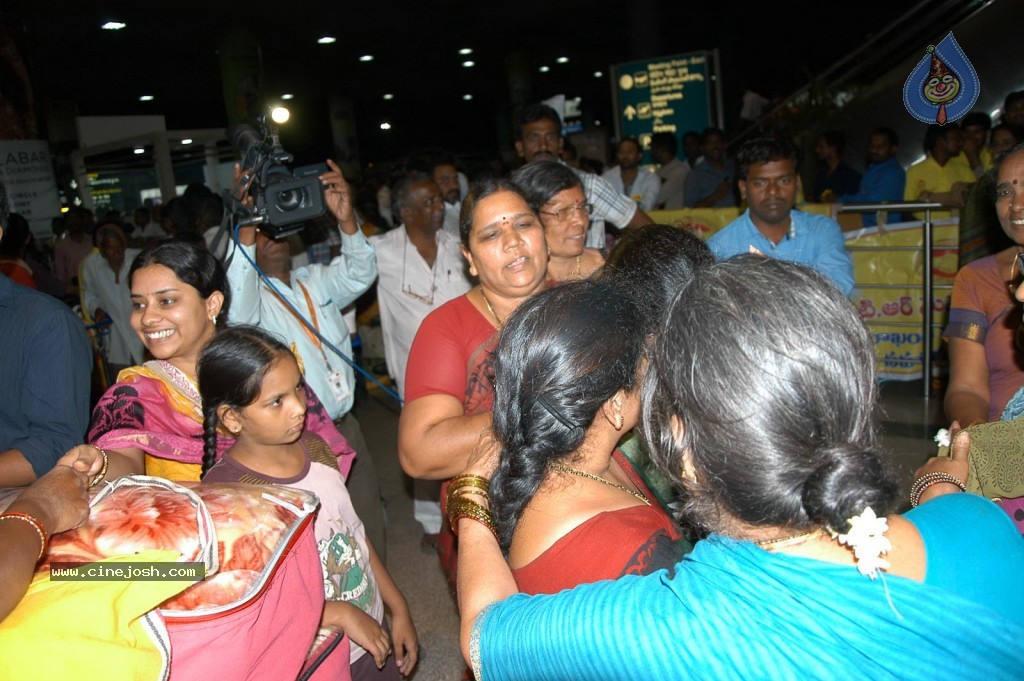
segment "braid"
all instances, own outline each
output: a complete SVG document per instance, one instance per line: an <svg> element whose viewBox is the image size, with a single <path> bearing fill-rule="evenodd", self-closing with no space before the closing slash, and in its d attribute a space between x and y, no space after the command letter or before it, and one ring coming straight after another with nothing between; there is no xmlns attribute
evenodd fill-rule
<svg viewBox="0 0 1024 681"><path fill-rule="evenodd" d="M204 451L202 462L201 477L204 477L216 461L217 447L217 424L218 420L215 408L205 410L204 415L203 427Z"/></svg>

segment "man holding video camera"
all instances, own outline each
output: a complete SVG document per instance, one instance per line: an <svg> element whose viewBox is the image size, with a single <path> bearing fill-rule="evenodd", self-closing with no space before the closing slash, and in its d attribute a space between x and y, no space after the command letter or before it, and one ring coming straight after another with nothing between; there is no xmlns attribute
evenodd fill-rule
<svg viewBox="0 0 1024 681"><path fill-rule="evenodd" d="M292 270L290 245L287 238L274 240L253 226L242 226L238 233L239 248L250 257L238 252L230 253L227 271L232 298L229 313L229 323L257 325L282 337L289 345L303 367L305 379L358 456L347 481L353 504L373 544L383 557L386 544L378 476L358 423L351 411L353 403L355 379L352 367L299 319L300 314L325 338L351 359L352 353L349 332L341 310L366 291L377 278L375 250L358 227L353 208L353 192L335 162L328 160L329 171L319 176L323 190L324 204L337 221L342 241L341 254L326 265L313 264ZM269 280L273 288L260 278L249 258L253 259Z"/></svg>

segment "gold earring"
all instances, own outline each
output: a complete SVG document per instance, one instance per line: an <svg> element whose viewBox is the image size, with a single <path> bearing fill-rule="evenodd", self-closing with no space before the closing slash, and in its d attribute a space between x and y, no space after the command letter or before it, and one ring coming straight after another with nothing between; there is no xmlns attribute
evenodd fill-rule
<svg viewBox="0 0 1024 681"><path fill-rule="evenodd" d="M620 413L616 415L616 422L615 429L620 432L624 426L624 416Z"/></svg>

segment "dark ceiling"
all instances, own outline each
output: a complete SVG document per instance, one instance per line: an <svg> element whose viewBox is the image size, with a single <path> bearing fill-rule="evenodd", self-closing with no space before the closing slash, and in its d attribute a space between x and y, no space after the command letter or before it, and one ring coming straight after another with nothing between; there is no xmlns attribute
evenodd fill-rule
<svg viewBox="0 0 1024 681"><path fill-rule="evenodd" d="M718 47L721 55L727 124L735 118L741 88L749 85L767 94L785 94L825 68L906 11L914 2L873 0L845 3L802 0L689 2L656 0L493 3L444 0L437 2L332 2L236 3L147 2L117 3L6 0L0 19L14 38L33 80L38 111L72 102L79 115L163 114L169 129L213 128L227 125L219 57L226 37L247 29L260 46L264 95L293 94L294 123L281 133L284 145L299 156L320 157L330 149L330 97L349 97L354 108L358 143L364 162L388 161L420 148L440 146L460 154L494 154L510 145L508 119L514 100L512 82L526 99L540 99L559 93L582 98L585 120L611 125L609 64L642 58ZM122 31L104 31L99 25L113 18L128 24ZM461 47L473 48L474 68L462 68ZM338 36L334 45L318 45L315 40L324 33ZM374 54L374 62L360 63L361 54ZM155 96L152 102L137 101L143 93ZM384 120L393 128L381 131Z"/></svg>

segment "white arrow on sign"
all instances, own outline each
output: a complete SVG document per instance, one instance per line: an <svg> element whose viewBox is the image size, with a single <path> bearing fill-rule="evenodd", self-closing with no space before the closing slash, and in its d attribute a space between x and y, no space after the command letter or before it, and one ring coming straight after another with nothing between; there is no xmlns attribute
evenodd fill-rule
<svg viewBox="0 0 1024 681"><path fill-rule="evenodd" d="M628 105L624 110L624 114L628 120L632 121L635 117L637 113L636 109L632 105Z"/></svg>

